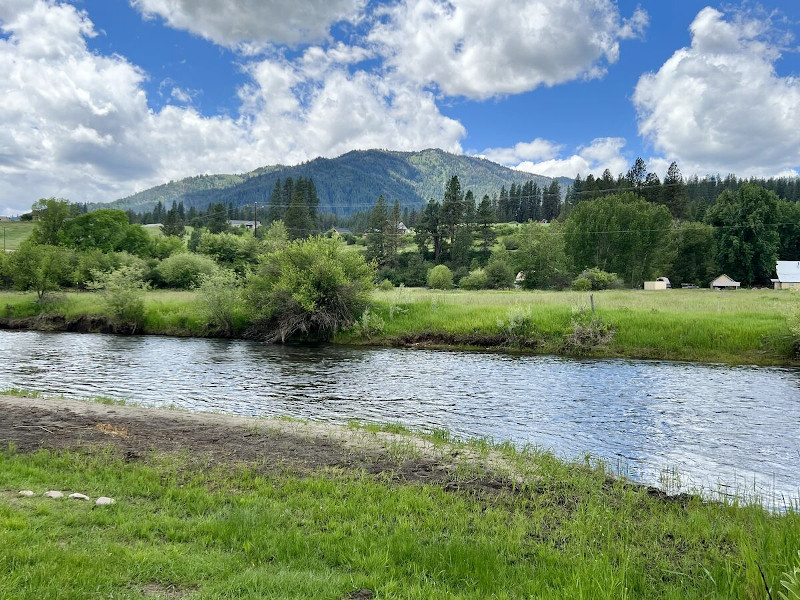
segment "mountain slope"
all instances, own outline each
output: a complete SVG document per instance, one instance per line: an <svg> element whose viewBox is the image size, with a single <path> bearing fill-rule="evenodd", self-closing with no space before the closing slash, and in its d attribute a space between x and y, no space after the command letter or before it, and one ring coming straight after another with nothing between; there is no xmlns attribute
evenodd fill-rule
<svg viewBox="0 0 800 600"><path fill-rule="evenodd" d="M159 200L168 207L173 201L183 202L186 207L204 208L213 201L238 206L255 203L268 204L275 182L279 179L304 177L313 179L320 199L319 211L344 215L371 208L380 194L390 202L398 199L402 206L421 206L431 198L441 199L447 180L454 175L458 175L463 191L471 189L478 202L485 194L494 195L502 188L532 180L542 187L550 185L551 178L519 172L481 158L451 154L437 149L416 152L402 152L377 150L353 151L333 159L319 158L296 166L270 165L242 175L217 175L192 177L153 188L102 206L140 212L152 209ZM558 178L563 188L572 183L570 178Z"/></svg>

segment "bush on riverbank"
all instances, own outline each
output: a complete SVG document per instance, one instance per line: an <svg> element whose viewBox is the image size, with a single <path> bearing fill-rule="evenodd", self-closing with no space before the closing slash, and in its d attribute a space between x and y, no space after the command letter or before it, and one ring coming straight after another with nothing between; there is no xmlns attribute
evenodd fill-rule
<svg viewBox="0 0 800 600"><path fill-rule="evenodd" d="M256 272L249 279L244 299L253 317L249 335L267 341L285 341L293 336L326 340L331 338L341 329L351 326L367 307L374 287L374 268L365 262L363 256L351 251L334 239L319 237L297 240L263 258Z"/></svg>

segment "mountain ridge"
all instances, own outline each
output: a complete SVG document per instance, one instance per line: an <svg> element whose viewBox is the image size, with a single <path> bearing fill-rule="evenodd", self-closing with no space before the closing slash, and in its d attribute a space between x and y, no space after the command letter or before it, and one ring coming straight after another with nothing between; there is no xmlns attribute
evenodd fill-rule
<svg viewBox="0 0 800 600"><path fill-rule="evenodd" d="M108 203L90 205L92 209L113 208L143 212L151 210L159 201L168 208L174 202L183 202L185 207L203 209L212 202L223 202L237 207L255 203L264 205L268 203L276 181L301 177L313 179L320 200L319 211L345 215L371 208L380 194L391 203L396 199L409 208L423 206L430 198L441 199L447 180L454 175L458 175L463 191L471 189L478 202L485 195L497 194L502 186L520 185L533 179L540 187L549 186L553 179L508 168L483 158L449 153L439 149L429 149L413 152L370 149L350 151L336 158L318 158L296 165L268 165L243 174L198 175L160 185ZM573 180L563 177L558 179L564 193Z"/></svg>

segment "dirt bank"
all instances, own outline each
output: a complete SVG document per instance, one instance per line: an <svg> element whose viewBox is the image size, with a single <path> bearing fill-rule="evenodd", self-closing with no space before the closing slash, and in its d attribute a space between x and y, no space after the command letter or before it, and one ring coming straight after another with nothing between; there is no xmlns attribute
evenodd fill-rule
<svg viewBox="0 0 800 600"><path fill-rule="evenodd" d="M436 483L446 487L479 491L494 491L513 488L513 478L497 456L483 456L428 441L417 437L316 423L304 423L227 415L101 404L95 402L54 398L23 398L0 395L0 446L11 444L20 452L32 452L42 448L54 450L105 447L118 448L127 460L145 459L150 452L185 452L209 464L257 463L265 469L288 469L303 472L332 468L360 471L394 481ZM466 481L456 473L465 461L470 463L472 476Z"/></svg>

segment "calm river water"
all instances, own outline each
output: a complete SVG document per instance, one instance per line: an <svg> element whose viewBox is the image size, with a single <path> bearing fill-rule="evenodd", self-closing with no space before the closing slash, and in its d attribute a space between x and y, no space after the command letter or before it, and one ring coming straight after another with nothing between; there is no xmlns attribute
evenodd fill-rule
<svg viewBox="0 0 800 600"><path fill-rule="evenodd" d="M781 508L800 496L800 370L624 360L578 360L555 357L415 350L336 347L266 346L244 341L0 331L0 389L15 387L72 397L110 396L146 405L267 416L281 415L342 423L354 419L371 422L397 422L423 429L445 428L459 437L483 437L545 447L566 458L594 455L635 479L670 489L702 488L710 493L758 494L765 503Z"/></svg>

